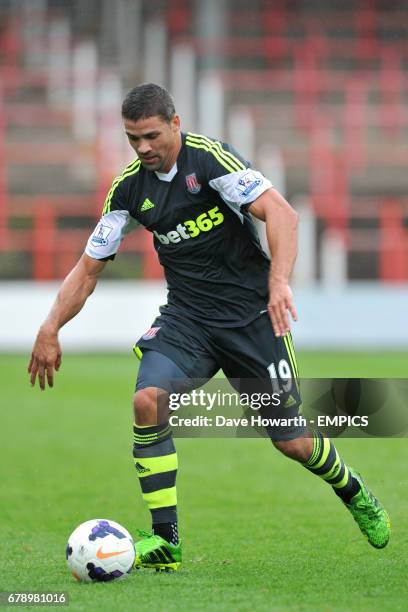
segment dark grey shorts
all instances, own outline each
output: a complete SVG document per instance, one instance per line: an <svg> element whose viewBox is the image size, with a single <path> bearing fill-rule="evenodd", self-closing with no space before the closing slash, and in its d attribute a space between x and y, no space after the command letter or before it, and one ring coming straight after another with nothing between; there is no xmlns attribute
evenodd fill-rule
<svg viewBox="0 0 408 612"><path fill-rule="evenodd" d="M232 328L215 328L169 315L161 315L153 323L151 328L136 343L135 352L142 358L136 385L137 390L147 387L158 387L172 393L186 392L201 386L210 379L221 369L232 386L241 393L273 393L279 390L282 399L278 407L261 408L260 412L263 417L290 420L299 415L301 400L299 392L298 373L294 350L290 333L284 338L276 338L266 312L244 327ZM273 440L294 439L301 436L306 429L301 426L273 426L268 433Z"/></svg>

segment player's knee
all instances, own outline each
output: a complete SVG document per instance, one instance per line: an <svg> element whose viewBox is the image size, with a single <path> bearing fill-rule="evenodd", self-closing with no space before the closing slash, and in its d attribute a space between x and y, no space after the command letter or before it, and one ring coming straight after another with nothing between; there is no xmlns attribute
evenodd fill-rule
<svg viewBox="0 0 408 612"><path fill-rule="evenodd" d="M153 425L157 425L157 404L158 390L152 387L148 387L137 391L134 395L133 403L135 423L140 426Z"/></svg>
<svg viewBox="0 0 408 612"><path fill-rule="evenodd" d="M303 463L307 461L310 457L312 451L311 448L310 439L305 437L301 437L291 440L287 440L273 441L274 446L281 452L286 456L295 460Z"/></svg>

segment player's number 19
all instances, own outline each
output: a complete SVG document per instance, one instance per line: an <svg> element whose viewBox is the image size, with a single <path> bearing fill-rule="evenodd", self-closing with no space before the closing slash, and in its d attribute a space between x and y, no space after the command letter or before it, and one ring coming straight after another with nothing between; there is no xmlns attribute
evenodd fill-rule
<svg viewBox="0 0 408 612"><path fill-rule="evenodd" d="M273 361L267 368L270 376L273 390L274 393L281 393L282 391L289 392L292 386L292 375L290 367L288 363L285 359L281 359L278 364L277 369Z"/></svg>

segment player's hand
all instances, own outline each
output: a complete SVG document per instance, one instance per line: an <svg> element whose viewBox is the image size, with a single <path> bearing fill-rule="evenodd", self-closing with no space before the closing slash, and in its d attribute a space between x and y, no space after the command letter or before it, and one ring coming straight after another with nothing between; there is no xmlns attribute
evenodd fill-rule
<svg viewBox="0 0 408 612"><path fill-rule="evenodd" d="M297 321L298 317L293 302L293 297L292 292L288 284L280 281L271 281L269 288L269 296L268 311L272 324L274 332L277 337L283 336L290 331L290 324L288 312L290 312L293 320Z"/></svg>
<svg viewBox="0 0 408 612"><path fill-rule="evenodd" d="M58 339L58 334L42 327L39 331L32 350L30 361L28 367L28 371L30 378L31 385L34 387L37 377L41 390L45 390L45 378L49 387L53 387L54 381L54 372L59 370L62 360L62 353Z"/></svg>

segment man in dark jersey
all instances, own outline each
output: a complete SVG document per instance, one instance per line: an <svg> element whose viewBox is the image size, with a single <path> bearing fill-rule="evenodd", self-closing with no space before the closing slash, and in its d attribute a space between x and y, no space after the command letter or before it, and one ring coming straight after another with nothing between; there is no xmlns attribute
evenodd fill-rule
<svg viewBox="0 0 408 612"><path fill-rule="evenodd" d="M153 234L154 244L165 273L168 287L168 300L149 330L136 342L135 351L141 360L134 398L134 439L133 454L143 496L152 514L152 533L141 532L142 538L136 545L136 567L177 570L181 563L181 543L178 536L176 487L177 456L168 422L168 393L193 389L201 381L210 379L220 368L235 387L252 383L258 390L274 389L277 381L285 392L274 416L296 417L301 403L297 383L298 371L291 337L288 312L296 320L297 316L288 282L296 255L297 214L261 173L255 169L230 146L206 136L180 132L180 120L168 91L154 84L143 84L129 92L122 105L124 129L137 157L113 183L105 202L102 216L78 263L65 280L50 313L39 330L29 365L32 385L38 377L41 389L53 385L54 369L58 371L61 361L61 351L58 340L58 330L80 311L108 260L113 260L122 240L135 226L142 225ZM280 427L268 427L267 431L275 447L326 481L348 508L364 534L374 547L383 548L388 543L390 530L389 515L369 490L359 474L345 465L331 441L319 432L307 429L289 418ZM261 248L251 215L265 222L271 262Z"/></svg>

